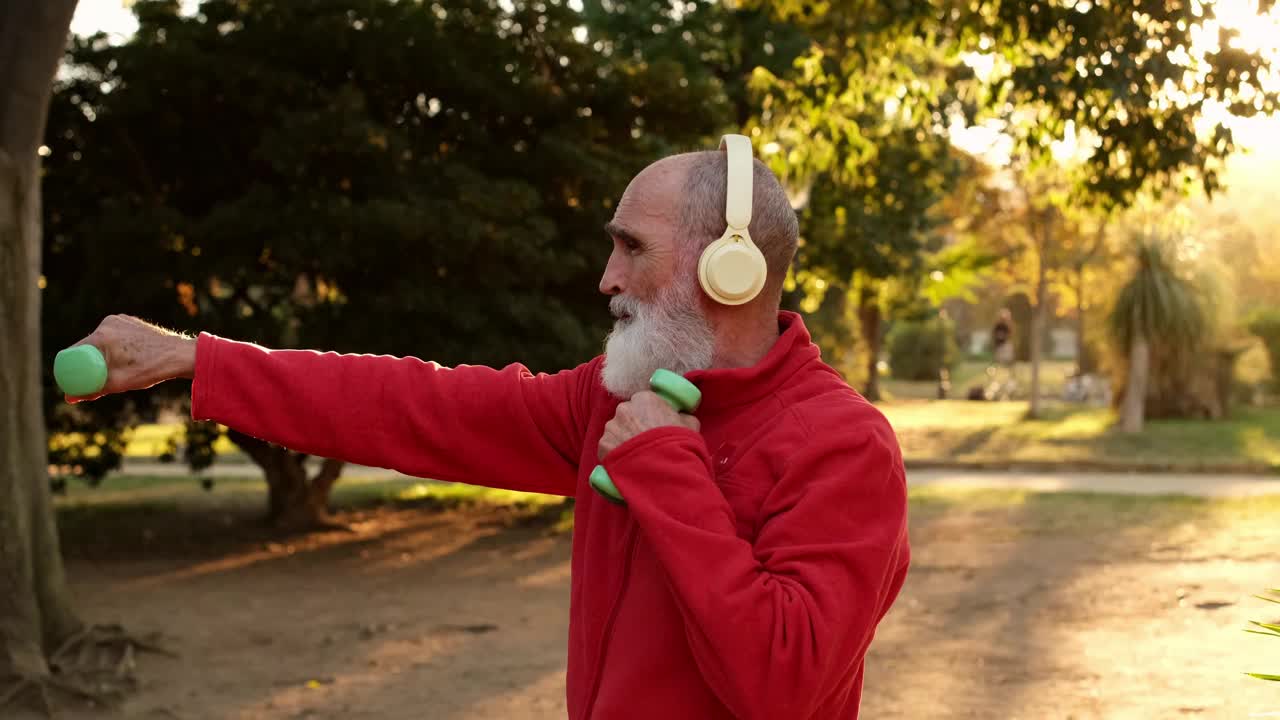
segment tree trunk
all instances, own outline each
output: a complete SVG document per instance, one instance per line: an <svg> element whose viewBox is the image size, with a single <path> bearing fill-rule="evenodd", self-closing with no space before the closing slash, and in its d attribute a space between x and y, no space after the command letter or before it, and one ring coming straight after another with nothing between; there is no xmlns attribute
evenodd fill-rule
<svg viewBox="0 0 1280 720"><path fill-rule="evenodd" d="M0 5L0 697L16 681L50 678L49 656L66 640L84 627L72 611L62 563L47 474L45 425L43 417L40 357L40 264L41 256L39 164L37 150L44 131L53 75L65 46L68 26L75 7L74 0L26 0ZM0 703L0 714L8 712Z"/></svg>
<svg viewBox="0 0 1280 720"><path fill-rule="evenodd" d="M0 419L0 530L0 693L16 679L48 677L49 669L46 657L82 626L71 610L61 559L47 475L45 426L42 411L41 390L38 276L40 255L37 188L33 173L21 171L5 151L0 149Z"/></svg>
<svg viewBox="0 0 1280 720"><path fill-rule="evenodd" d="M863 395L868 401L877 402L881 400L878 365L881 349L881 315L877 294L872 284L865 282L860 292L858 312L860 331L868 351L867 371L868 375Z"/></svg>
<svg viewBox="0 0 1280 720"><path fill-rule="evenodd" d="M1121 424L1122 431L1128 433L1141 432L1144 424L1144 413L1150 363L1149 344L1145 336L1139 334L1134 337L1130 350L1128 372L1122 409Z"/></svg>
<svg viewBox="0 0 1280 720"><path fill-rule="evenodd" d="M1077 373L1082 375L1094 370L1092 359L1088 354L1085 332L1086 325L1085 314L1087 304L1085 300L1084 263L1079 263L1076 268L1077 282L1077 290L1076 294L1077 302Z"/></svg>
<svg viewBox="0 0 1280 720"><path fill-rule="evenodd" d="M309 477L304 463L305 457L280 448L275 453L277 458L275 468L266 474L269 488L268 522L280 528L303 530L326 526L329 522L329 503L332 487L340 476L344 462L325 458L321 467L314 477Z"/></svg>
<svg viewBox="0 0 1280 720"><path fill-rule="evenodd" d="M305 464L307 456L231 430L229 436L262 470L268 486L268 506L266 519L269 524L283 529L304 530L329 526L329 501L332 488L340 476L345 462L326 458L314 477L309 476Z"/></svg>
<svg viewBox="0 0 1280 720"><path fill-rule="evenodd" d="M1040 251L1038 262L1037 279L1032 310L1030 346L1030 365L1031 373L1028 418L1039 418L1041 414L1040 379L1041 361L1043 353L1043 337L1045 330L1046 298L1047 292L1047 275L1045 266L1044 247L1048 245L1047 241ZM1044 229L1045 234L1051 232L1047 223Z"/></svg>
<svg viewBox="0 0 1280 720"><path fill-rule="evenodd" d="M1216 363L1215 367L1214 390L1217 400L1217 407L1218 415L1215 419L1225 419L1231 417L1231 409L1234 399L1233 394L1235 365L1240 351L1225 349L1215 352Z"/></svg>

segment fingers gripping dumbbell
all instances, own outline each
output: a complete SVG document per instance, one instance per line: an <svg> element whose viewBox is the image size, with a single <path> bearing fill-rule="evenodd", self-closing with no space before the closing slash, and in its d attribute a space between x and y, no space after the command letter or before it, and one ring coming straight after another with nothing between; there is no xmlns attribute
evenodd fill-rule
<svg viewBox="0 0 1280 720"><path fill-rule="evenodd" d="M650 389L665 400L678 412L694 412L701 401L701 392L690 382L679 374L663 369L657 369L650 379ZM606 499L617 504L625 504L625 501L609 476L603 465L597 465L589 477L589 484Z"/></svg>

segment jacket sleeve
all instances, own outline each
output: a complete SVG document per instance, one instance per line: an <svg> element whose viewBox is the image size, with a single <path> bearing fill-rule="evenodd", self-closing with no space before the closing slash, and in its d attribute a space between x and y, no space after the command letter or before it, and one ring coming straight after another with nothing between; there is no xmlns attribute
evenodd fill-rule
<svg viewBox="0 0 1280 720"><path fill-rule="evenodd" d="M685 428L658 428L631 439L605 458L606 467L624 497L644 537L658 555L683 618L687 639L705 680L736 718L808 718L847 679L867 650L876 626L902 586L908 562L906 486L900 456L892 436L872 431L822 442L823 434L808 431L809 441L788 462L787 469L763 502L755 544L737 536L734 513L714 481L708 452L700 435Z"/></svg>
<svg viewBox="0 0 1280 720"><path fill-rule="evenodd" d="M214 420L247 434L306 453L395 470L413 476L551 494L572 495L597 360L554 374L533 374L516 363L499 370L483 366L461 365L452 369L414 358L326 353L308 350L271 350L256 345L222 339L205 333L198 336L191 417Z"/></svg>

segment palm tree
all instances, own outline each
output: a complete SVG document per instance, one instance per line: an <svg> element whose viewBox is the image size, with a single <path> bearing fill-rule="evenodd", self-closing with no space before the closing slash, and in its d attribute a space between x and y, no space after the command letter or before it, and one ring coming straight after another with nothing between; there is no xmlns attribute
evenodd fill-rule
<svg viewBox="0 0 1280 720"><path fill-rule="evenodd" d="M1127 377L1121 414L1121 429L1125 432L1139 432L1143 427L1152 353L1175 364L1190 357L1205 341L1210 320L1204 301L1191 282L1179 272L1174 260L1169 238L1157 235L1140 234L1134 245L1135 272L1120 291L1108 319L1110 333L1122 355L1127 357Z"/></svg>
<svg viewBox="0 0 1280 720"><path fill-rule="evenodd" d="M1280 637L1280 625L1259 622L1250 620L1250 624L1262 629L1246 629L1247 632L1264 635L1271 637ZM1280 589L1272 588L1267 591L1268 595L1255 595L1254 597L1274 603L1280 603ZM1245 673L1248 675L1261 679L1271 681L1280 681L1280 675L1261 673Z"/></svg>

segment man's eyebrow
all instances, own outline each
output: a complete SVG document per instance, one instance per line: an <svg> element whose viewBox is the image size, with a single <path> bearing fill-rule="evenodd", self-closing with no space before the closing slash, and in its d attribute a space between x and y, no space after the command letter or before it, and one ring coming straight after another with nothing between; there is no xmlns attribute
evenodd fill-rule
<svg viewBox="0 0 1280 720"><path fill-rule="evenodd" d="M611 236L622 240L626 242L631 242L637 244L643 244L639 237L633 232L613 221L605 223L604 231Z"/></svg>

